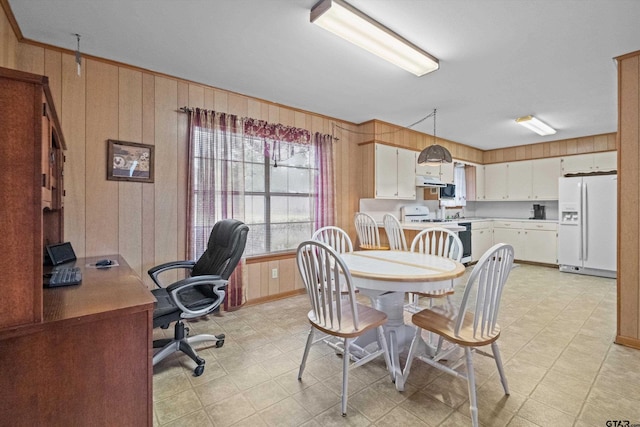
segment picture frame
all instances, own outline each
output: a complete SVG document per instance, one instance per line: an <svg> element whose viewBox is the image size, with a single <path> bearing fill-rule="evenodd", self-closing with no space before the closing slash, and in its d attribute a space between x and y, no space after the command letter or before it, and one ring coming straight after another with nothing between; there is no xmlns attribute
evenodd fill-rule
<svg viewBox="0 0 640 427"><path fill-rule="evenodd" d="M114 140L108 140L107 161L107 180L125 181L151 183L154 183L154 146L145 144Z"/></svg>

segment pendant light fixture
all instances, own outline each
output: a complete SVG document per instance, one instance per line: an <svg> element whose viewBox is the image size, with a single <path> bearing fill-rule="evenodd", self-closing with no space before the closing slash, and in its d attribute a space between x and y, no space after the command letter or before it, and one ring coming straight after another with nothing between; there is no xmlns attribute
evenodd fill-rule
<svg viewBox="0 0 640 427"><path fill-rule="evenodd" d="M436 144L437 139L436 136L436 115L437 109L434 109L432 114L434 123L433 138L434 143L430 146L424 149L419 155L417 163L420 164L426 164L430 166L437 166L442 163L452 163L452 157L449 151L444 147Z"/></svg>
<svg viewBox="0 0 640 427"><path fill-rule="evenodd" d="M80 42L80 35L76 33L75 35L77 39L77 49L75 52L75 61L77 65L77 75L80 76L81 74L81 63Z"/></svg>

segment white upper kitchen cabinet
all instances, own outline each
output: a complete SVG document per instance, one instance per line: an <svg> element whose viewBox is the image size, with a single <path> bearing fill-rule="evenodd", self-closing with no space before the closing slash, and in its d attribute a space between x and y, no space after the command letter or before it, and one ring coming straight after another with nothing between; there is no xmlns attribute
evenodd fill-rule
<svg viewBox="0 0 640 427"><path fill-rule="evenodd" d="M558 200L558 179L561 175L561 159L556 157L557 158L549 158L534 160L532 163L532 199L537 200Z"/></svg>
<svg viewBox="0 0 640 427"><path fill-rule="evenodd" d="M519 201L526 201L531 199L532 195L532 161L530 160L507 163L507 196L506 200Z"/></svg>
<svg viewBox="0 0 640 427"><path fill-rule="evenodd" d="M415 151L398 148L375 143L375 198L388 199L416 199L415 172L416 161L415 158Z"/></svg>
<svg viewBox="0 0 640 427"><path fill-rule="evenodd" d="M415 152L415 160L416 164L415 169L415 174L419 176L429 176L440 179L440 175L441 171L440 165L436 166L431 166L427 164L417 164L417 160L419 153Z"/></svg>
<svg viewBox="0 0 640 427"><path fill-rule="evenodd" d="M489 164L484 166L484 178L485 200L497 200L502 201L506 200L507 194L507 163L497 163L495 164Z"/></svg>
<svg viewBox="0 0 640 427"><path fill-rule="evenodd" d="M478 201L482 200L486 200L485 189L485 166L479 165L475 167L475 185L476 195L475 200Z"/></svg>
<svg viewBox="0 0 640 427"><path fill-rule="evenodd" d="M450 184L454 184L454 162L450 162L452 163L444 163L440 165L440 180L445 183Z"/></svg>
<svg viewBox="0 0 640 427"><path fill-rule="evenodd" d="M583 173L603 171L612 171L617 170L617 151L610 151L606 152L592 153L566 156L561 159L562 167L562 175L577 173Z"/></svg>

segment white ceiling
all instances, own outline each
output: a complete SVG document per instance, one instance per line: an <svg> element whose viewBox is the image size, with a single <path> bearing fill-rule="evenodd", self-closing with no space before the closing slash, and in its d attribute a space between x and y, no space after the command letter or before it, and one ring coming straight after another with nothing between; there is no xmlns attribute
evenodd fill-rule
<svg viewBox="0 0 640 427"><path fill-rule="evenodd" d="M82 52L313 112L358 123L374 118L404 126L414 123L437 107L437 136L484 149L489 149L613 132L617 129L617 68L612 58L640 49L640 0L347 0L354 6L440 59L440 70L419 78L358 48L309 22L309 12L315 0L8 0L25 38L73 50L77 47L74 33L80 33ZM557 134L543 138L513 123L515 118L532 113L558 130ZM413 127L417 130L433 134L433 121L429 119Z"/></svg>

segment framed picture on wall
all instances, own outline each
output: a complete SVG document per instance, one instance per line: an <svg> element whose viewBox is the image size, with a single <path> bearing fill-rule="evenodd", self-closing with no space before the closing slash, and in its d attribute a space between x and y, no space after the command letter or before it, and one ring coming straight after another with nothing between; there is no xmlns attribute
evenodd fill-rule
<svg viewBox="0 0 640 427"><path fill-rule="evenodd" d="M154 182L154 146L138 143L113 140L108 140L107 167L107 180L131 181L136 182Z"/></svg>

